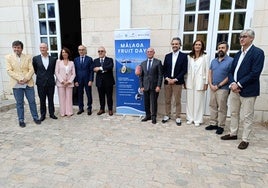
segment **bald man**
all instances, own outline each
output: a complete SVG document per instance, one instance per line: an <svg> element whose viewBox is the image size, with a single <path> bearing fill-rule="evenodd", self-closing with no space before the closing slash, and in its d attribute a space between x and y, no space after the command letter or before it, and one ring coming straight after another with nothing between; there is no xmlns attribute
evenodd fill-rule
<svg viewBox="0 0 268 188"><path fill-rule="evenodd" d="M44 121L46 117L46 97L48 100L48 108L50 116L50 118L54 119L58 119L55 115L54 101L55 83L55 79L54 75L56 62L56 58L53 57L48 54L48 45L45 43L41 43L40 46L40 50L41 54L34 57L32 61L34 69L36 76L36 82L38 93L38 94L40 101L40 112L41 116L40 121Z"/></svg>
<svg viewBox="0 0 268 188"><path fill-rule="evenodd" d="M152 124L156 124L157 110L157 101L161 87L163 77L162 68L162 64L160 60L155 58L154 59L155 50L151 47L146 50L147 59L141 63L141 73L139 77L139 83L141 91L143 91L144 95L144 101L146 116L141 121L145 121L152 120Z"/></svg>

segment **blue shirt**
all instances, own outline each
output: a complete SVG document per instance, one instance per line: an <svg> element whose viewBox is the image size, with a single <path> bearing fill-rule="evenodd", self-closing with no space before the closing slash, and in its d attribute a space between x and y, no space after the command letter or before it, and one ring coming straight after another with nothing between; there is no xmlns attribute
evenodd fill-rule
<svg viewBox="0 0 268 188"><path fill-rule="evenodd" d="M210 65L210 69L212 72L212 83L213 85L217 85L225 79L228 75L231 69L233 58L229 56L226 55L221 62L220 62L218 58L213 59ZM229 89L228 84L225 84L225 85L220 88L228 90Z"/></svg>

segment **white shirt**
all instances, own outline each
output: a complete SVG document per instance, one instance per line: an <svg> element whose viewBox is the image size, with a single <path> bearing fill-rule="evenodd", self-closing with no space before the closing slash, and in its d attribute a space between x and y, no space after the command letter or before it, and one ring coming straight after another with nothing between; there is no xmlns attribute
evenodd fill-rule
<svg viewBox="0 0 268 188"><path fill-rule="evenodd" d="M176 63L179 53L179 51L178 51L174 53L173 51L172 56L172 64L171 77L174 77L174 71Z"/></svg>
<svg viewBox="0 0 268 188"><path fill-rule="evenodd" d="M41 55L42 61L45 68L46 70L49 64L49 60L48 56L45 56Z"/></svg>
<svg viewBox="0 0 268 188"><path fill-rule="evenodd" d="M245 56L247 55L245 54L249 51L250 47L251 49L252 43L247 49L243 51L243 46L241 50L242 52L240 56L236 67L234 73L234 79L237 83L237 73ZM241 88L240 82L239 85Z"/></svg>

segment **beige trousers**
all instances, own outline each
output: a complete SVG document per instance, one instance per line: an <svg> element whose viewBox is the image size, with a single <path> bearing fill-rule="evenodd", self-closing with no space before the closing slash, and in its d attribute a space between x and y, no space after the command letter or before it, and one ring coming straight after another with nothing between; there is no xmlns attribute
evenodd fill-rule
<svg viewBox="0 0 268 188"><path fill-rule="evenodd" d="M225 126L226 116L227 116L227 112L228 106L227 108L227 103L229 92L229 90L223 89L219 89L216 91L211 91L210 94L210 104L209 102L210 110L210 125L217 125L222 127Z"/></svg>
<svg viewBox="0 0 268 188"><path fill-rule="evenodd" d="M167 116L171 117L171 107L172 107L171 103L172 99L172 95L174 96L176 108L176 118L180 118L181 112L181 101L182 85L166 85L165 83L164 87L165 93L165 111Z"/></svg>
<svg viewBox="0 0 268 188"><path fill-rule="evenodd" d="M254 106L256 99L256 97L242 97L238 94L233 92L231 92L230 97L231 107L230 105L231 113L231 118L230 131L230 135L236 135L238 134L240 119L240 115L242 115L243 123L243 127L242 140L246 142L248 142L250 133L251 133L253 124L254 112ZM243 109L243 111L241 114L241 109Z"/></svg>

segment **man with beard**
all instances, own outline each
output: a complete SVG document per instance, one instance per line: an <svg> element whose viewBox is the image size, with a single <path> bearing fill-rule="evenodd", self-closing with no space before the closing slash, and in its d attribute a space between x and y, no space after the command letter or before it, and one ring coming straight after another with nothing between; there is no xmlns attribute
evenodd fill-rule
<svg viewBox="0 0 268 188"><path fill-rule="evenodd" d="M167 54L166 55L164 60L163 69L164 82L165 98L165 110L166 114L163 118L162 123L166 123L171 117L171 110L172 104L171 106L172 96L172 94L175 100L176 111L176 115L175 122L176 120L176 125L180 126L181 125L181 121L180 117L181 113L181 98L182 88L185 83L185 81L184 77L187 72L187 68L188 64L187 54L184 53L179 51L181 46L181 39L178 37L174 37L171 42L172 52Z"/></svg>
<svg viewBox="0 0 268 188"><path fill-rule="evenodd" d="M225 123L227 114L227 101L229 93L228 79L228 75L231 69L233 58L228 56L226 53L227 53L229 47L227 43L228 42L223 41L223 42L218 43L218 57L212 60L209 71L208 80L211 92L210 93L210 104L209 102L210 110L210 125L205 128L207 130L216 130L216 134L222 134L224 130Z"/></svg>

